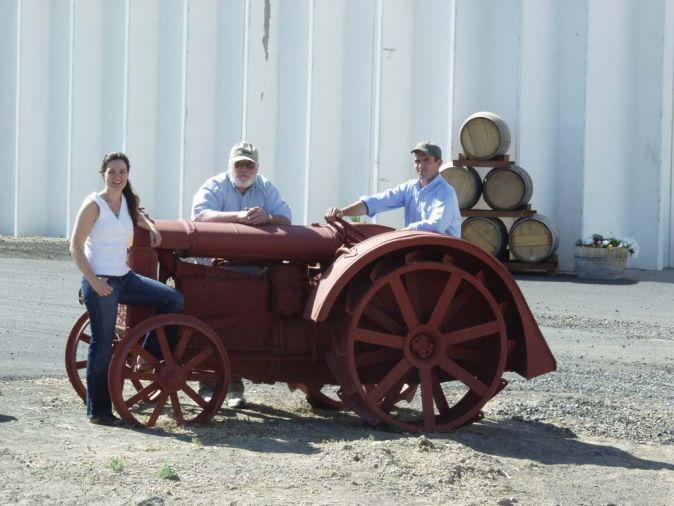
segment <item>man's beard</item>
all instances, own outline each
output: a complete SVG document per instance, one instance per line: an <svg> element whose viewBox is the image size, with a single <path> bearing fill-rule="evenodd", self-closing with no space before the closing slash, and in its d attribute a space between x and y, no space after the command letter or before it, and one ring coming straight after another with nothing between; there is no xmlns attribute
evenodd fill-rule
<svg viewBox="0 0 674 506"><path fill-rule="evenodd" d="M230 172L230 176L236 187L244 189L248 188L254 184L256 177L254 176L247 180L243 180L239 178L233 168Z"/></svg>

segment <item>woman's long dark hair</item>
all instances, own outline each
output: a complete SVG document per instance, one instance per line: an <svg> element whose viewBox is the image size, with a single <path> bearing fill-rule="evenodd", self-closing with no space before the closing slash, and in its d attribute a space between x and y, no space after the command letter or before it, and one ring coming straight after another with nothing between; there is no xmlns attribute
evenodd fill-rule
<svg viewBox="0 0 674 506"><path fill-rule="evenodd" d="M138 200L138 196L134 193L129 179L127 177L127 183L122 191L127 203L127 207L134 227L137 225ZM110 152L104 156L99 173L104 174L110 161L121 160L126 164L127 169L127 173L130 173L130 163L128 158L124 153L118 152Z"/></svg>

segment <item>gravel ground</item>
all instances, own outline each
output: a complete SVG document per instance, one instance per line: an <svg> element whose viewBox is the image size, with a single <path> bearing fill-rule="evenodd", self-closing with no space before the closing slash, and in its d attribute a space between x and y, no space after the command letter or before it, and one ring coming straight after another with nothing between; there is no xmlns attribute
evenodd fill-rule
<svg viewBox="0 0 674 506"><path fill-rule="evenodd" d="M60 260L69 259L68 242L66 239L35 236L29 236L13 237L0 235L0 257L17 258L35 258L55 260Z"/></svg>
<svg viewBox="0 0 674 506"><path fill-rule="evenodd" d="M353 413L312 410L298 392L290 393L285 385L247 385L248 408L239 412L223 408L210 424L180 429L168 421L153 429L109 428L88 425L83 406L63 375L19 378L2 374L0 390L0 504L347 504L572 505L674 505L674 295L674 274L631 271L627 280L613 283L581 283L568 276L548 277L522 276L517 279L558 362L558 371L529 381L508 373L509 386L485 406L485 420L449 433L417 435L367 427ZM65 240L11 239L0 237L0 256L26 258L28 269L36 259L51 259L43 265L60 269L68 254ZM0 301L9 308L18 294L4 292ZM2 326L0 338L18 330ZM68 329L55 329L63 343ZM56 288L47 290L54 297L63 298Z"/></svg>

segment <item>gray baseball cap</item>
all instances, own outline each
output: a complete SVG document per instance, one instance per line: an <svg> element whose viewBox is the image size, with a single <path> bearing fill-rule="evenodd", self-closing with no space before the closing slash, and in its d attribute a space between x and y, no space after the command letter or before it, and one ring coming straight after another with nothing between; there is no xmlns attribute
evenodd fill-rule
<svg viewBox="0 0 674 506"><path fill-rule="evenodd" d="M258 152L255 146L248 142L244 141L237 144L231 149L230 154L230 161L234 163L241 160L248 160L254 163L258 164Z"/></svg>
<svg viewBox="0 0 674 506"><path fill-rule="evenodd" d="M420 151L433 158L438 159L442 159L442 152L440 147L430 141L420 141L411 151L412 154L416 151Z"/></svg>

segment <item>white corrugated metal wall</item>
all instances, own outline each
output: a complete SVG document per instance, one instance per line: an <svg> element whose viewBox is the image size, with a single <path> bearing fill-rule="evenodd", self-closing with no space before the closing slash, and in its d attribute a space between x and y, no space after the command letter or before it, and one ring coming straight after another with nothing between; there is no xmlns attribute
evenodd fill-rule
<svg viewBox="0 0 674 506"><path fill-rule="evenodd" d="M291 205L297 223L319 222L327 205L345 204L367 192L383 189L413 176L408 149L419 139L433 139L443 147L448 161L460 152L458 136L461 124L473 111L490 110L507 120L513 135L510 155L529 172L534 182L533 208L549 216L560 228L560 262L562 269L573 269L572 246L575 238L597 231L638 238L642 254L631 265L655 270L673 265L672 169L674 68L674 0L648 0L282 0L0 0L0 178L3 182L0 204L0 234L67 236L83 196L101 186L97 168L105 151L126 150L132 160L132 179L146 206L156 218L188 217L192 194L207 177L225 168L229 148L243 137L259 145L263 172L274 180ZM380 223L400 225L400 212L379 218Z"/></svg>

